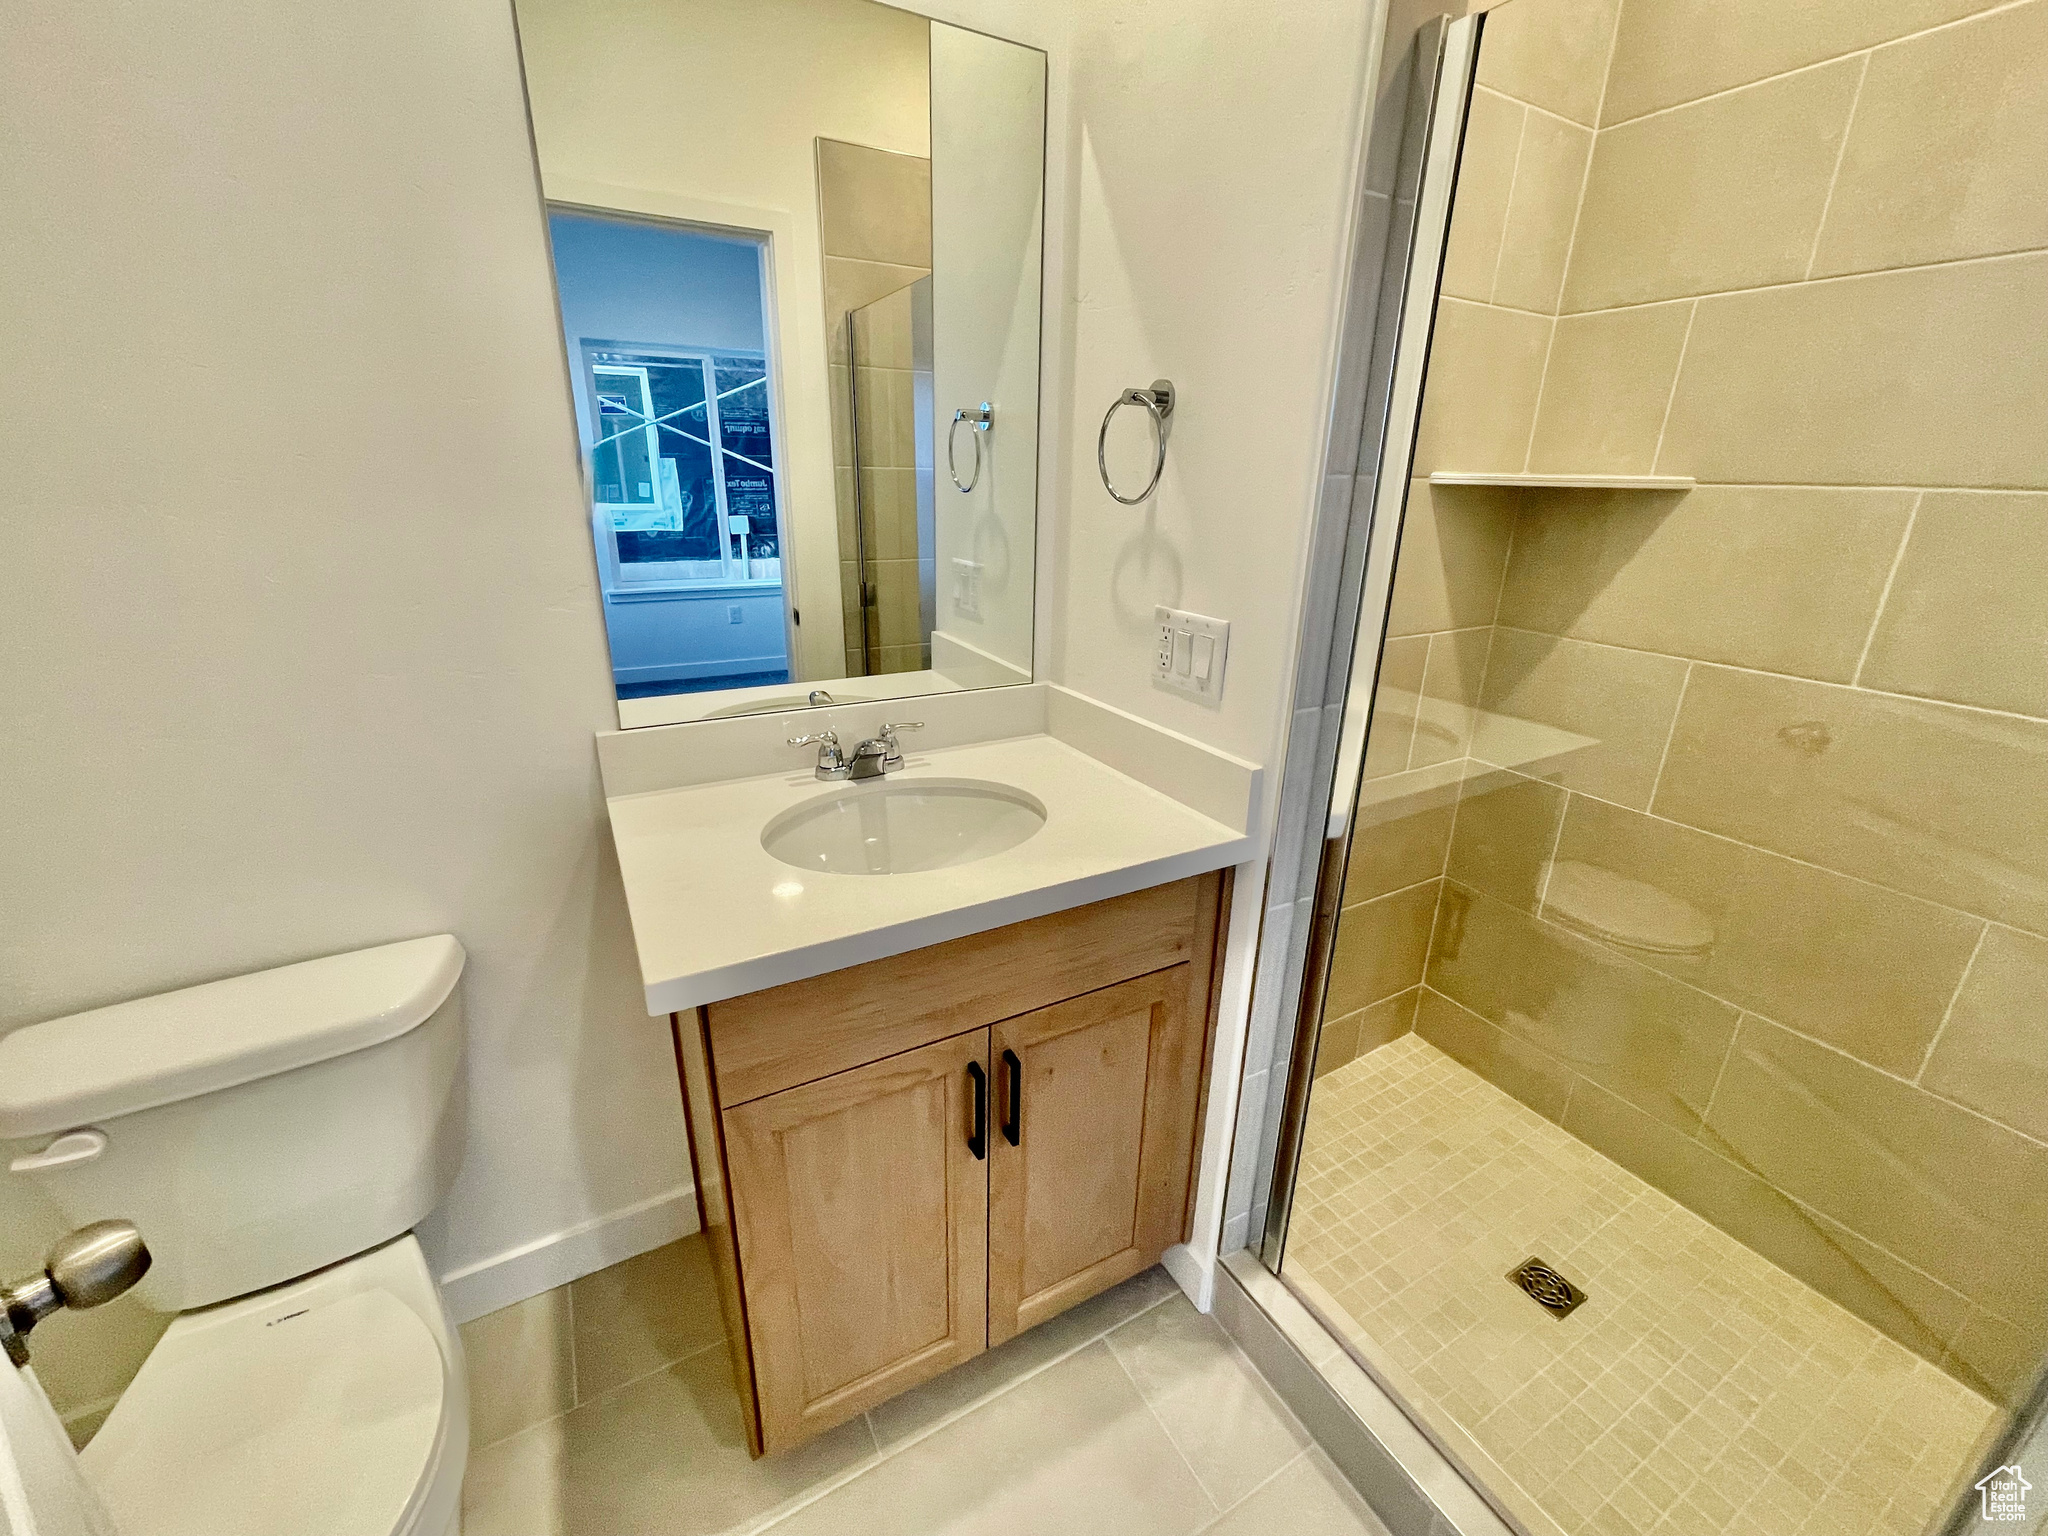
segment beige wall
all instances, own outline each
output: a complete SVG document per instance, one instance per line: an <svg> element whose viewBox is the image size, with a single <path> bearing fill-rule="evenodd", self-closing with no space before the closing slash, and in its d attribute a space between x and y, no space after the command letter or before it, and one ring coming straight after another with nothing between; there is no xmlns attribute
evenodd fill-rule
<svg viewBox="0 0 2048 1536"><path fill-rule="evenodd" d="M553 195L596 187L605 205L762 229L774 234L774 346L778 355L786 516L791 522L792 595L805 621L798 629L797 678L825 681L843 674L844 649L828 357L844 350L827 335L815 144L820 136L919 158L929 155L927 22L904 11L859 0L518 0L518 19L542 177Z"/></svg>
<svg viewBox="0 0 2048 1536"><path fill-rule="evenodd" d="M1483 766L1508 719L1539 720L1594 741L1535 778L1478 768L1454 820L1433 807L1403 821L1404 862L1374 854L1339 946L1340 973L1402 957L1347 1001L1407 982L1423 1035L1912 1348L1996 1392L2019 1383L2048 1337L2048 837L2048 272L2048 0L1997 9L1965 0L1801 7L1657 0L1601 0L1514 0L1490 20L1432 364L1420 474L1432 468L1690 474L1702 483L1687 496L1426 489L1411 498L1384 682L1449 700L1448 729ZM1596 943L1545 881L1571 863L1624 876L1635 944ZM1648 937L1699 920L1714 934L1706 954L1658 955ZM1431 849L1445 859L1426 961L1415 961ZM1396 723L1368 771L1421 764ZM1382 1011L1351 1030L1367 1046L1401 1020Z"/></svg>

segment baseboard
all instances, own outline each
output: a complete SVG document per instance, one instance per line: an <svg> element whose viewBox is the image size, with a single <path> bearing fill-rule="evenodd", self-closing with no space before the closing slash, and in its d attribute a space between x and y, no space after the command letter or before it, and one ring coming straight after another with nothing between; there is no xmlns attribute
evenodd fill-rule
<svg viewBox="0 0 2048 1536"><path fill-rule="evenodd" d="M1161 1263L1198 1311L1206 1313L1212 1311L1215 1283L1214 1265L1198 1255L1190 1245L1183 1243L1168 1247L1162 1256Z"/></svg>
<svg viewBox="0 0 2048 1536"><path fill-rule="evenodd" d="M448 1272L439 1278L443 1301L451 1320L459 1324L542 1293L695 1232L699 1226L694 1186L686 1182L666 1192L508 1250L483 1261Z"/></svg>

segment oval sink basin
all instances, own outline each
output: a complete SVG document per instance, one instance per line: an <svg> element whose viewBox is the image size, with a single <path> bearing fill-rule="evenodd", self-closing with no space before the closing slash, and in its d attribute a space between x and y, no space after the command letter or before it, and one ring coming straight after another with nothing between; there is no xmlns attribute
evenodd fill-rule
<svg viewBox="0 0 2048 1536"><path fill-rule="evenodd" d="M803 870L856 875L900 874L956 866L980 860L1019 845L1040 830L1047 820L1044 804L1023 791L989 781L928 779L892 783L885 779L846 787L780 813L762 831L762 848L780 862Z"/></svg>

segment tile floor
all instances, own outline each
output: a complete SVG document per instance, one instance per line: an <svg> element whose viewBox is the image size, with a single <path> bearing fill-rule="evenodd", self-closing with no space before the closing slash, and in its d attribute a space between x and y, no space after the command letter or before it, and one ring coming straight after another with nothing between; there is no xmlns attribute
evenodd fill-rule
<svg viewBox="0 0 2048 1536"><path fill-rule="evenodd" d="M464 1326L472 1383L473 1447L464 1492L464 1536L688 1536L773 1530L779 1536L1087 1536L1383 1536L1387 1533L1226 1337L1156 1269L806 1445L756 1462L747 1456L703 1244L692 1238Z"/></svg>
<svg viewBox="0 0 2048 1536"><path fill-rule="evenodd" d="M1409 1034L1319 1078L1311 1102L1284 1272L1488 1479L1531 1530L1599 1536L1917 1536L1941 1507L1997 1411L1988 1402L1545 1120L1420 1038ZM1522 1294L1504 1276L1535 1253L1591 1294L1577 1311L1558 1319Z"/></svg>

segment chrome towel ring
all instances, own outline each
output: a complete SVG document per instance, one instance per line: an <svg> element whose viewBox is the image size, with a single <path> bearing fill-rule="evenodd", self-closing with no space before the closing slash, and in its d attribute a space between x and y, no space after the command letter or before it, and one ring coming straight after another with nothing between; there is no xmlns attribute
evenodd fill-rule
<svg viewBox="0 0 2048 1536"><path fill-rule="evenodd" d="M1130 388L1118 395L1105 414L1098 435L1098 469L1105 488L1114 500L1126 506L1135 506L1149 498L1158 487L1165 465L1168 428L1175 406L1176 393L1173 384L1165 379L1156 379L1149 388ZM1155 443L1155 461L1151 475L1143 490L1134 496L1125 496L1114 487L1106 461L1106 439L1110 424L1117 410L1126 405L1142 407L1151 418Z"/></svg>
<svg viewBox="0 0 2048 1536"><path fill-rule="evenodd" d="M949 475L956 488L964 494L973 491L979 480L983 459L980 434L990 432L993 424L993 408L991 402L984 401L976 408L957 408L948 429L947 451ZM974 457L973 470L968 480L963 484L958 473L955 452L955 434L962 421L970 425Z"/></svg>

